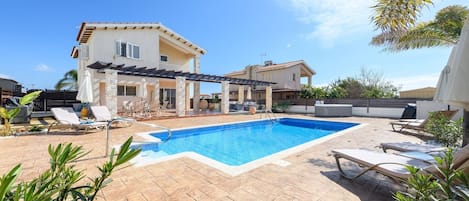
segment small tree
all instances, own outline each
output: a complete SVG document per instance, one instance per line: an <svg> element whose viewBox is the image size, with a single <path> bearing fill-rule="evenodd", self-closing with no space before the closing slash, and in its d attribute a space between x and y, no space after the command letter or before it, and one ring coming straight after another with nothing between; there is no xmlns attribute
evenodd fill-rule
<svg viewBox="0 0 469 201"><path fill-rule="evenodd" d="M450 148L444 155L443 157L435 157L436 164L434 164L436 172L440 174L429 174L428 172L424 172L417 168L412 166L407 167L411 175L406 183L408 187L406 192L398 192L394 194L394 199L398 201L415 201L438 200L469 200L469 175L465 173L462 169L454 170L453 150Z"/></svg>
<svg viewBox="0 0 469 201"><path fill-rule="evenodd" d="M325 88L323 87L313 87L312 90L312 98L316 99L317 100L323 99L327 97L327 92Z"/></svg>
<svg viewBox="0 0 469 201"><path fill-rule="evenodd" d="M463 136L462 119L460 117L457 121L453 121L446 116L440 113L435 112L431 113L430 112L429 121L426 126L426 131L433 135L437 141L449 147L456 147L460 145Z"/></svg>
<svg viewBox="0 0 469 201"><path fill-rule="evenodd" d="M308 100L312 98L313 98L313 87L310 85L303 85L300 92L300 98L306 99L305 100L305 109L307 112Z"/></svg>
<svg viewBox="0 0 469 201"><path fill-rule="evenodd" d="M24 96L20 99L19 106L16 108L9 110L3 107L0 107L0 117L3 118L4 122L4 128L2 133L4 137L5 136L11 134L11 120L15 118L19 113L21 109L21 106L27 105L31 103L37 98L38 98L41 92L42 91L34 91Z"/></svg>
<svg viewBox="0 0 469 201"><path fill-rule="evenodd" d="M43 201L54 200L58 201L65 200L73 200L90 201L95 199L98 192L112 181L109 178L113 172L115 170L139 154L142 149L131 149L130 147L132 140L131 136L120 148L119 153L115 154L115 149L113 149L108 162L99 167L100 175L92 180L90 177L91 183L83 185L75 186L86 176L83 170L77 170L75 165L71 164L82 158L89 153L84 151L82 146L74 146L70 143L66 145L60 144L55 147L49 145L48 151L50 156L50 168L36 178L30 181L23 181L15 185L15 182L21 172L21 164L17 165L6 174L0 177L0 200L17 201Z"/></svg>

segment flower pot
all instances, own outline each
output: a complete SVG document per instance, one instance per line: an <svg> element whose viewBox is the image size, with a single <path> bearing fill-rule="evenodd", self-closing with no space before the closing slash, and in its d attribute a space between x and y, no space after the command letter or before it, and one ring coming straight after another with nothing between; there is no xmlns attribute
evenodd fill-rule
<svg viewBox="0 0 469 201"><path fill-rule="evenodd" d="M256 112L256 107L254 106L250 106L249 109L249 114L254 115Z"/></svg>
<svg viewBox="0 0 469 201"><path fill-rule="evenodd" d="M200 108L203 112L204 111L207 109L208 105L208 101L204 99L200 101Z"/></svg>
<svg viewBox="0 0 469 201"><path fill-rule="evenodd" d="M209 103L209 106L208 107L210 111L213 111L215 108L215 104L213 103Z"/></svg>

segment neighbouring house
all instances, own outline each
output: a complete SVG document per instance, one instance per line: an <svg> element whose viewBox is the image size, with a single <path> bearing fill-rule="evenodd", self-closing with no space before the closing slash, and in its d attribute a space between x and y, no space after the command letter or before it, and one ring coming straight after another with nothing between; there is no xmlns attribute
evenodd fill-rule
<svg viewBox="0 0 469 201"><path fill-rule="evenodd" d="M292 61L283 63L275 64L271 61L265 61L264 65L251 65L247 66L242 70L229 73L224 75L229 77L259 80L263 81L276 82L272 86L272 101L277 102L278 100L297 99L302 86L301 79L306 79L307 85L312 85L312 76L317 73L309 67L304 60L299 60L297 61ZM250 100L255 100L262 103L265 99L265 93L260 93L266 89L262 86L247 86L249 87L240 86L237 88L231 85L230 90L230 99L240 102L245 99ZM247 96L244 98L244 93Z"/></svg>
<svg viewBox="0 0 469 201"><path fill-rule="evenodd" d="M5 78L0 78L0 105L2 105L6 99L7 99L14 96L18 96L21 94L22 86L16 81L11 79Z"/></svg>
<svg viewBox="0 0 469 201"><path fill-rule="evenodd" d="M129 103L142 103L149 104L152 108L159 109L161 105L168 108L175 108L177 116L184 116L187 111L191 110L190 92L191 84L193 89L193 110L198 112L200 97L200 82L217 82L222 84L222 91L226 91L226 98L222 110L223 114L228 112L228 89L230 84L251 85L249 84L267 85L271 83L240 79L232 79L220 76L202 74L200 70L200 57L206 53L204 49L163 25L159 23L91 23L83 22L77 36L78 45L73 48L71 56L78 60L78 82L82 83L86 71L90 73L93 91L93 105L106 105L113 114L125 110Z"/></svg>
<svg viewBox="0 0 469 201"><path fill-rule="evenodd" d="M411 90L401 91L399 93L399 97L402 98L416 98L431 99L434 97L436 90L436 88L434 87L426 87L424 88L415 89Z"/></svg>

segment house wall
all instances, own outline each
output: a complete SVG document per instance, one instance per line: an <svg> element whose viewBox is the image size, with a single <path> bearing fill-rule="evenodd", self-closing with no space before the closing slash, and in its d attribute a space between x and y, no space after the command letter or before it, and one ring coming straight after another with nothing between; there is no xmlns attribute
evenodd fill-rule
<svg viewBox="0 0 469 201"><path fill-rule="evenodd" d="M251 79L265 81L275 82L278 84L272 85L272 90L278 89L282 89L301 90L301 65L296 65L290 68L286 68L275 70L263 71L259 72L256 70L262 68L265 66L257 67L252 72ZM245 74L232 76L229 77L237 78L250 79L248 73ZM230 91L238 91L238 86L230 86ZM255 90L265 90L265 86L257 86ZM295 74L295 81L293 81L293 74ZM246 69L247 71L250 69Z"/></svg>
<svg viewBox="0 0 469 201"><path fill-rule="evenodd" d="M163 65L159 68L162 69L181 71L189 72L190 70L190 63L193 56L180 51L172 46L160 40L160 48L159 46L160 55L164 55L168 56L168 60L167 64L170 64L168 65ZM167 68L169 67L170 69Z"/></svg>
<svg viewBox="0 0 469 201"><path fill-rule="evenodd" d="M153 30L131 30L95 30L88 42L89 48L89 56L88 65L97 61L111 62L117 64L144 66L156 68L159 61L159 33ZM116 55L116 41L120 41L119 40L140 46L140 59L127 58Z"/></svg>

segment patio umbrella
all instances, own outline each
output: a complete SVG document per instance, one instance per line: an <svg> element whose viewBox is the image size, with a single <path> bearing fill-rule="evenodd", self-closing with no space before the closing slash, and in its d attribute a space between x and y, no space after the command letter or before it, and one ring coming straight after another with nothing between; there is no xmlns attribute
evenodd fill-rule
<svg viewBox="0 0 469 201"><path fill-rule="evenodd" d="M142 83L140 88L141 92L140 90L140 95L142 99L146 98L147 94L147 83L145 79L146 78L142 78L141 83Z"/></svg>
<svg viewBox="0 0 469 201"><path fill-rule="evenodd" d="M93 102L93 94L92 89L91 76L89 71L87 69L84 74L84 76L82 80L82 83L79 84L79 87L76 99L81 101L83 103L89 103Z"/></svg>
<svg viewBox="0 0 469 201"><path fill-rule="evenodd" d="M438 82L434 100L454 105L460 106L464 108L464 120L463 124L464 130L463 146L469 142L469 81L466 79L469 78L469 56L469 17L465 22L458 43L453 49L449 59L447 65L443 70L441 74Z"/></svg>
<svg viewBox="0 0 469 201"><path fill-rule="evenodd" d="M142 109L143 114L145 111L145 99L147 96L147 83L145 79L146 78L142 78L141 82L140 93Z"/></svg>

